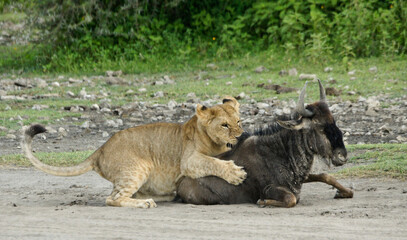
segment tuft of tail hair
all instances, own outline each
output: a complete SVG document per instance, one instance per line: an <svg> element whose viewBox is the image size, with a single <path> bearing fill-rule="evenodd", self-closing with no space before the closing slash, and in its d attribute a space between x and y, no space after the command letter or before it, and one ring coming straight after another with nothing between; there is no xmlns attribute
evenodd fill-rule
<svg viewBox="0 0 407 240"><path fill-rule="evenodd" d="M32 139L35 135L46 132L47 131L45 127L39 124L34 124L36 125L32 125L27 129L25 130L25 134L31 137Z"/></svg>

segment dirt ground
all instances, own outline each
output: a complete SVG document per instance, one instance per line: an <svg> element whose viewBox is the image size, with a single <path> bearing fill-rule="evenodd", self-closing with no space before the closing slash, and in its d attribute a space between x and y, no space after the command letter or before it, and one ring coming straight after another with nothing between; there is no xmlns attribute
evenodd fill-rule
<svg viewBox="0 0 407 240"><path fill-rule="evenodd" d="M343 179L339 181L345 186L353 187L355 192L353 199L332 199L336 191L323 183L310 183L304 185L300 203L292 209L274 208L260 208L252 204L205 206L198 206L173 202L159 203L156 209L135 209L107 207L104 202L111 190L111 184L92 171L77 177L58 177L49 175L32 168L4 168L0 169L0 191L3 195L0 199L0 219L1 239L209 239L364 239L407 239L407 183L395 180L373 179Z"/></svg>
<svg viewBox="0 0 407 240"><path fill-rule="evenodd" d="M289 239L407 239L407 183L399 180L383 179L340 179L344 186L353 188L355 192L353 199L333 199L335 192L330 186L319 183L304 184L300 203L292 209L273 208L260 208L253 204L205 206L200 206L178 203L159 203L156 209L133 209L109 207L105 206L105 199L111 192L112 184L93 172L76 177L58 177L46 174L34 168L12 168L8 166L0 166L0 235L0 239ZM340 105L335 116L342 130L349 133L348 143L375 143L395 141L397 136L407 136L407 132L399 132L406 120L390 116L405 116L407 103L396 108L383 108L377 112L381 115L371 117L364 115L366 105L354 103L352 108ZM119 129L148 122L148 118L158 111L152 108L151 113L143 112L142 122L134 122L123 118L125 124L119 128L111 129L102 124L104 115L98 114L89 118L97 127L82 129L71 118L51 126L55 129L62 127L68 131L68 136L60 137L59 133L49 133L44 137L37 137L32 147L38 152L51 152L89 150L95 150ZM20 153L19 140L0 137L0 155L7 154ZM251 107L244 110L242 119L253 118L255 123L267 122L268 116L253 117L248 113ZM172 121L178 121L179 116L189 115L179 113ZM355 112L348 114L341 109ZM344 167L352 167L348 162ZM103 136L104 130L108 135Z"/></svg>

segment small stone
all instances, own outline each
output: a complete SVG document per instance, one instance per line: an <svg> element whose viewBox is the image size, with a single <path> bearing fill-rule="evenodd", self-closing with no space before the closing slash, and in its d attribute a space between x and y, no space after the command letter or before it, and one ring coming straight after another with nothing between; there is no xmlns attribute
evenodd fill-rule
<svg viewBox="0 0 407 240"><path fill-rule="evenodd" d="M286 107L285 107L282 109L283 113L283 114L287 115L291 113L291 112L290 108Z"/></svg>
<svg viewBox="0 0 407 240"><path fill-rule="evenodd" d="M121 119L117 119L116 122L118 126L123 126L123 120Z"/></svg>
<svg viewBox="0 0 407 240"><path fill-rule="evenodd" d="M216 70L218 68L215 64L211 63L209 64L208 65L207 63L206 68L213 70Z"/></svg>
<svg viewBox="0 0 407 240"><path fill-rule="evenodd" d="M7 94L7 92L3 90L0 89L0 96L6 96Z"/></svg>
<svg viewBox="0 0 407 240"><path fill-rule="evenodd" d="M98 104L94 104L89 108L92 110L96 110L96 111L100 110L100 108Z"/></svg>
<svg viewBox="0 0 407 240"><path fill-rule="evenodd" d="M227 87L228 86L232 85L232 83L233 82L229 81L227 82L226 83Z"/></svg>
<svg viewBox="0 0 407 240"><path fill-rule="evenodd" d="M356 94L356 92L354 91L348 91L347 94L351 96Z"/></svg>
<svg viewBox="0 0 407 240"><path fill-rule="evenodd" d="M397 136L396 139L400 142L407 142L407 138L402 136Z"/></svg>
<svg viewBox="0 0 407 240"><path fill-rule="evenodd" d="M32 109L34 110L38 110L47 109L50 107L47 105L42 105L36 104L34 105L33 105Z"/></svg>
<svg viewBox="0 0 407 240"><path fill-rule="evenodd" d="M333 71L333 68L331 67L326 67L325 69L324 67L324 72L328 72L326 73L331 72Z"/></svg>
<svg viewBox="0 0 407 240"><path fill-rule="evenodd" d="M358 102L366 102L366 98L365 98L361 96L358 98Z"/></svg>
<svg viewBox="0 0 407 240"><path fill-rule="evenodd" d="M5 109L6 111L11 110L11 107L8 105L6 105Z"/></svg>
<svg viewBox="0 0 407 240"><path fill-rule="evenodd" d="M52 82L52 86L56 87L60 87L60 83L58 82Z"/></svg>
<svg viewBox="0 0 407 240"><path fill-rule="evenodd" d="M175 108L177 106L177 102L173 100L170 100L167 105L170 110L171 108L171 110Z"/></svg>
<svg viewBox="0 0 407 240"><path fill-rule="evenodd" d="M254 71L257 73L261 73L265 71L267 71L267 67L266 69L264 66L261 66L257 67Z"/></svg>
<svg viewBox="0 0 407 240"><path fill-rule="evenodd" d="M297 76L298 74L298 72L296 68L292 68L288 70L288 75L291 76Z"/></svg>
<svg viewBox="0 0 407 240"><path fill-rule="evenodd" d="M162 78L164 79L164 83L167 84L175 84L175 81L171 79L168 75L166 75Z"/></svg>
<svg viewBox="0 0 407 240"><path fill-rule="evenodd" d="M68 82L73 84L76 83L81 83L81 80L76 79L72 78L70 78L69 77Z"/></svg>
<svg viewBox="0 0 407 240"><path fill-rule="evenodd" d="M60 127L58 129L58 133L59 133L64 136L67 136L67 132L64 128Z"/></svg>
<svg viewBox="0 0 407 240"><path fill-rule="evenodd" d="M46 127L47 132L53 134L58 133L56 132L58 131L53 128L49 126Z"/></svg>
<svg viewBox="0 0 407 240"><path fill-rule="evenodd" d="M152 84L157 86L164 85L164 82L162 81L156 81Z"/></svg>
<svg viewBox="0 0 407 240"><path fill-rule="evenodd" d="M109 133L105 131L102 132L102 137L105 138L109 136Z"/></svg>
<svg viewBox="0 0 407 240"><path fill-rule="evenodd" d="M147 91L147 89L145 88L141 88L137 90L141 93L143 93Z"/></svg>
<svg viewBox="0 0 407 240"><path fill-rule="evenodd" d="M352 76L356 74L356 70L352 70L354 71L349 71L348 74L350 76Z"/></svg>
<svg viewBox="0 0 407 240"><path fill-rule="evenodd" d="M66 94L70 97L75 97L75 94L73 92L69 91L67 91Z"/></svg>
<svg viewBox="0 0 407 240"><path fill-rule="evenodd" d="M379 114L373 109L375 108L368 108L366 112L365 111L365 115L375 117L375 116L379 116Z"/></svg>
<svg viewBox="0 0 407 240"><path fill-rule="evenodd" d="M86 121L79 127L85 129L89 128L90 124L89 121Z"/></svg>
<svg viewBox="0 0 407 240"><path fill-rule="evenodd" d="M125 94L126 95L130 95L134 93L135 92L131 89L130 89L126 91Z"/></svg>
<svg viewBox="0 0 407 240"><path fill-rule="evenodd" d="M160 98L164 97L164 92L163 91L159 91L155 93L154 93L153 97L154 95L154 98Z"/></svg>
<svg viewBox="0 0 407 240"><path fill-rule="evenodd" d="M246 95L244 92L240 92L242 93L239 93L238 97L237 95L238 99L243 99L247 96Z"/></svg>
<svg viewBox="0 0 407 240"><path fill-rule="evenodd" d="M13 140L17 138L16 135L12 134L7 134L5 137L8 139L12 139Z"/></svg>
<svg viewBox="0 0 407 240"><path fill-rule="evenodd" d="M356 80L358 78L354 77L350 77L349 79L352 81Z"/></svg>
<svg viewBox="0 0 407 240"><path fill-rule="evenodd" d="M113 71L109 70L105 72L105 75L108 77L113 77Z"/></svg>
<svg viewBox="0 0 407 240"><path fill-rule="evenodd" d="M112 75L114 77L119 77L123 74L122 70L117 70L119 71L114 71Z"/></svg>
<svg viewBox="0 0 407 240"><path fill-rule="evenodd" d="M268 108L270 105L266 103L259 102L258 104L257 102L257 107L260 109Z"/></svg>
<svg viewBox="0 0 407 240"><path fill-rule="evenodd" d="M193 92L189 92L191 93L188 93L186 97L190 99L194 99L197 98L196 94Z"/></svg>
<svg viewBox="0 0 407 240"><path fill-rule="evenodd" d="M108 127L112 127L117 128L118 126L118 124L113 120L106 120L105 125Z"/></svg>
<svg viewBox="0 0 407 240"><path fill-rule="evenodd" d="M282 70L279 72L279 76L284 76L288 75L288 72L286 70Z"/></svg>
<svg viewBox="0 0 407 240"><path fill-rule="evenodd" d="M35 79L36 83L36 86L40 88L44 88L49 86L48 85L46 81L42 79L38 78Z"/></svg>
<svg viewBox="0 0 407 240"><path fill-rule="evenodd" d="M281 109L275 109L274 112L275 115L280 116L284 115L283 110Z"/></svg>
<svg viewBox="0 0 407 240"><path fill-rule="evenodd" d="M103 108L99 111L106 113L110 113L111 111L111 109L105 107Z"/></svg>
<svg viewBox="0 0 407 240"><path fill-rule="evenodd" d="M87 93L85 89L83 87L79 94L79 97L83 99L86 99L87 97Z"/></svg>
<svg viewBox="0 0 407 240"><path fill-rule="evenodd" d="M303 74L303 73L299 75L299 80L308 80L306 79L311 80L315 80L317 79L317 75L315 74Z"/></svg>
<svg viewBox="0 0 407 240"><path fill-rule="evenodd" d="M376 66L372 66L374 67L369 68L369 72L374 73L376 73L378 70Z"/></svg>
<svg viewBox="0 0 407 240"><path fill-rule="evenodd" d="M380 106L380 102L378 101L376 97L369 97L366 101L367 105L368 103L368 108L375 108Z"/></svg>

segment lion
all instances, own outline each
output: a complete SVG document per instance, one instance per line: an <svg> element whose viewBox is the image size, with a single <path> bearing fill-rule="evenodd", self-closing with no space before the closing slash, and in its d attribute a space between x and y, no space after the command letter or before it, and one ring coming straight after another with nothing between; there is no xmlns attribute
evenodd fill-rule
<svg viewBox="0 0 407 240"><path fill-rule="evenodd" d="M197 178L213 175L222 178L231 184L238 185L244 181L246 174L242 167L235 165L233 161L226 161L213 157L229 150L228 145L237 143L237 139L243 132L240 121L239 110L239 104L234 97L223 98L223 103L209 108L200 104L196 106L196 114L184 124L172 123L155 123L137 126L117 132L106 142L83 162L73 167L57 167L44 164L35 157L32 152L32 140L35 135L47 131L44 127L38 124L23 128L23 135L21 146L27 157L35 167L47 173L59 176L76 176L93 170L109 181L113 183L113 190L106 200L106 205L113 206L143 208L152 208L157 206L155 201L172 201L175 197L176 183L181 177L186 176Z"/></svg>

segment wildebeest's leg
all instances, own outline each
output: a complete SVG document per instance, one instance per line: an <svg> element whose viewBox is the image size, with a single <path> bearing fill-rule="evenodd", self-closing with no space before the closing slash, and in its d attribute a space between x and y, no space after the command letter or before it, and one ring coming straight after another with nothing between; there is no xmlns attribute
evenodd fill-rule
<svg viewBox="0 0 407 240"><path fill-rule="evenodd" d="M339 183L337 181L335 178L325 173L321 173L323 174L310 174L306 180L305 182L307 183L310 182L322 182L332 186L336 188L337 190L337 192L334 198L352 198L353 196L353 191L350 189L346 188Z"/></svg>
<svg viewBox="0 0 407 240"><path fill-rule="evenodd" d="M264 199L260 199L256 202L260 206L269 206L284 207L288 208L293 207L296 205L297 200L294 194L288 189L284 187L278 186L269 185L264 188L263 195L264 193Z"/></svg>

